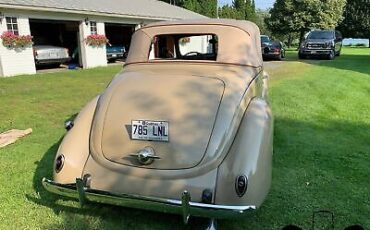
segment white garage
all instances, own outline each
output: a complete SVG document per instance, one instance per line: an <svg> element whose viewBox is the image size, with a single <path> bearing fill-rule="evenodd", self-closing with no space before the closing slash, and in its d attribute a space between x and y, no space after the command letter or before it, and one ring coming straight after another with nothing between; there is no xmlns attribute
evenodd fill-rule
<svg viewBox="0 0 370 230"><path fill-rule="evenodd" d="M65 47L70 56L75 53L79 54L78 62L84 68L89 68L107 65L106 46L94 46L87 44L86 38L92 35L102 35L124 45L128 48L133 31L140 26L151 22L167 20L192 19L206 18L196 13L160 1L152 0L77 0L35 0L31 1L23 0L0 0L0 33L1 37L0 46L0 77L5 77L23 74L36 74L35 51L32 45L47 44ZM8 36L13 36L20 40L20 45L14 46L4 42ZM26 43L27 35L33 36L31 45Z"/></svg>

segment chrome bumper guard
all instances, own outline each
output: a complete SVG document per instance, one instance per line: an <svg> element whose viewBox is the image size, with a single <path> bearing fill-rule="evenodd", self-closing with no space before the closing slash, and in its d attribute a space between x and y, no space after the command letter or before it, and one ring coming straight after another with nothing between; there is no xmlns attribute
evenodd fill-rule
<svg viewBox="0 0 370 230"><path fill-rule="evenodd" d="M42 183L44 188L49 192L72 198L79 199L81 205L88 201L108 204L153 211L168 213L179 214L183 216L184 223L187 223L190 216L194 216L212 218L231 218L243 216L249 211L254 210L256 206L236 206L220 205L191 202L191 198L189 192L185 191L182 193L181 200L168 199L162 198L157 198L138 195L121 194L117 194L105 191L92 189L84 187L83 184L82 179L76 178L76 184L60 184L50 180L43 178Z"/></svg>

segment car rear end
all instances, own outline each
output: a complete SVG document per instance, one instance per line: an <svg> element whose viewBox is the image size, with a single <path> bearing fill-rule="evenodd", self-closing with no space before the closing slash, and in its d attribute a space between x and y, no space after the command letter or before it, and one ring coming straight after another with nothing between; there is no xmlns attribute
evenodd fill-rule
<svg viewBox="0 0 370 230"><path fill-rule="evenodd" d="M267 46L262 47L262 54L264 59L281 59L282 57L282 51L280 46L271 44L269 45L265 45Z"/></svg>
<svg viewBox="0 0 370 230"><path fill-rule="evenodd" d="M69 51L67 48L52 46L34 46L33 49L36 66L37 65L59 64L61 64L68 62L71 59L69 55Z"/></svg>
<svg viewBox="0 0 370 230"><path fill-rule="evenodd" d="M267 97L267 75L263 73L259 31L255 24L247 23L240 29L236 29L233 20L231 26L215 26L213 21L206 24L185 25L149 26L136 32L128 60L123 71L115 77L103 93L87 105L76 118L73 128L69 130L58 150L54 164L54 181L43 180L44 187L49 191L71 197L79 198L80 202L93 201L151 210L182 214L186 223L190 215L216 218L242 216L261 205L269 190L271 179L273 119ZM179 28L183 29L184 37L194 36L194 30L203 32L209 42L215 32L220 38L212 51L218 55L218 60L190 60L167 58L149 59L151 49L155 54L163 33L169 41L172 31L177 38ZM228 38L231 33L240 39L229 46ZM255 31L254 37L245 31Z"/></svg>
<svg viewBox="0 0 370 230"><path fill-rule="evenodd" d="M108 61L112 61L117 59L121 59L124 58L124 53L126 52L125 47L121 46L113 46L107 45L106 49L107 55L107 59Z"/></svg>
<svg viewBox="0 0 370 230"><path fill-rule="evenodd" d="M263 58L263 59L267 60L268 59L277 59L279 60L283 58L285 54L281 43L277 41L271 41L269 37L265 35L261 35L261 50Z"/></svg>
<svg viewBox="0 0 370 230"><path fill-rule="evenodd" d="M77 198L79 193L84 193L80 201L93 201L121 205L129 207L182 214L185 218L191 215L206 217L224 218L242 216L261 205L269 189L271 177L272 118L268 103L253 98L255 91L262 92L257 81L263 81L263 75L258 68L227 66L222 65L201 67L197 65L177 65L155 64L156 68L151 68L147 65L126 66L124 73L115 79L91 109L95 110L83 121L78 117L73 128L67 134L58 151L55 164L64 166L54 172L54 181L44 181L44 186L50 191ZM76 165L80 165L79 175L71 173ZM205 70L220 74L217 76L205 74ZM90 154L80 160L81 152ZM191 70L194 75L183 75ZM78 116L84 116L83 111ZM83 132L81 126L86 126ZM63 163L58 163L58 157Z"/></svg>

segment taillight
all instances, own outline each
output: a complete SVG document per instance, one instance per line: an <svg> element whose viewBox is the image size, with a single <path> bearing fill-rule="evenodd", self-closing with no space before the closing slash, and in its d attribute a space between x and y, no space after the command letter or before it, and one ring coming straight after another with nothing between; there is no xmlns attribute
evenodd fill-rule
<svg viewBox="0 0 370 230"><path fill-rule="evenodd" d="M38 53L37 55L37 51L34 47L33 49L33 53L34 57L37 57Z"/></svg>
<svg viewBox="0 0 370 230"><path fill-rule="evenodd" d="M235 189L238 196L241 197L246 193L248 186L248 179L245 175L241 175L237 177L235 183Z"/></svg>
<svg viewBox="0 0 370 230"><path fill-rule="evenodd" d="M280 49L278 48L274 48L273 51L276 52L280 52Z"/></svg>
<svg viewBox="0 0 370 230"><path fill-rule="evenodd" d="M55 161L55 169L56 173L59 173L62 169L63 168L65 159L63 154L62 154L58 156Z"/></svg>

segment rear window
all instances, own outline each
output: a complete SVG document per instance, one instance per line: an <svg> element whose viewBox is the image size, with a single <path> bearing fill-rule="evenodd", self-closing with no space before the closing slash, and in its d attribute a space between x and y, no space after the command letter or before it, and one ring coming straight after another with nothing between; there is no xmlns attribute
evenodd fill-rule
<svg viewBox="0 0 370 230"><path fill-rule="evenodd" d="M216 35L212 34L168 34L164 35L158 35L154 37L151 45L150 50L149 60L203 60L207 60L214 61L217 59L218 43L218 39Z"/></svg>

